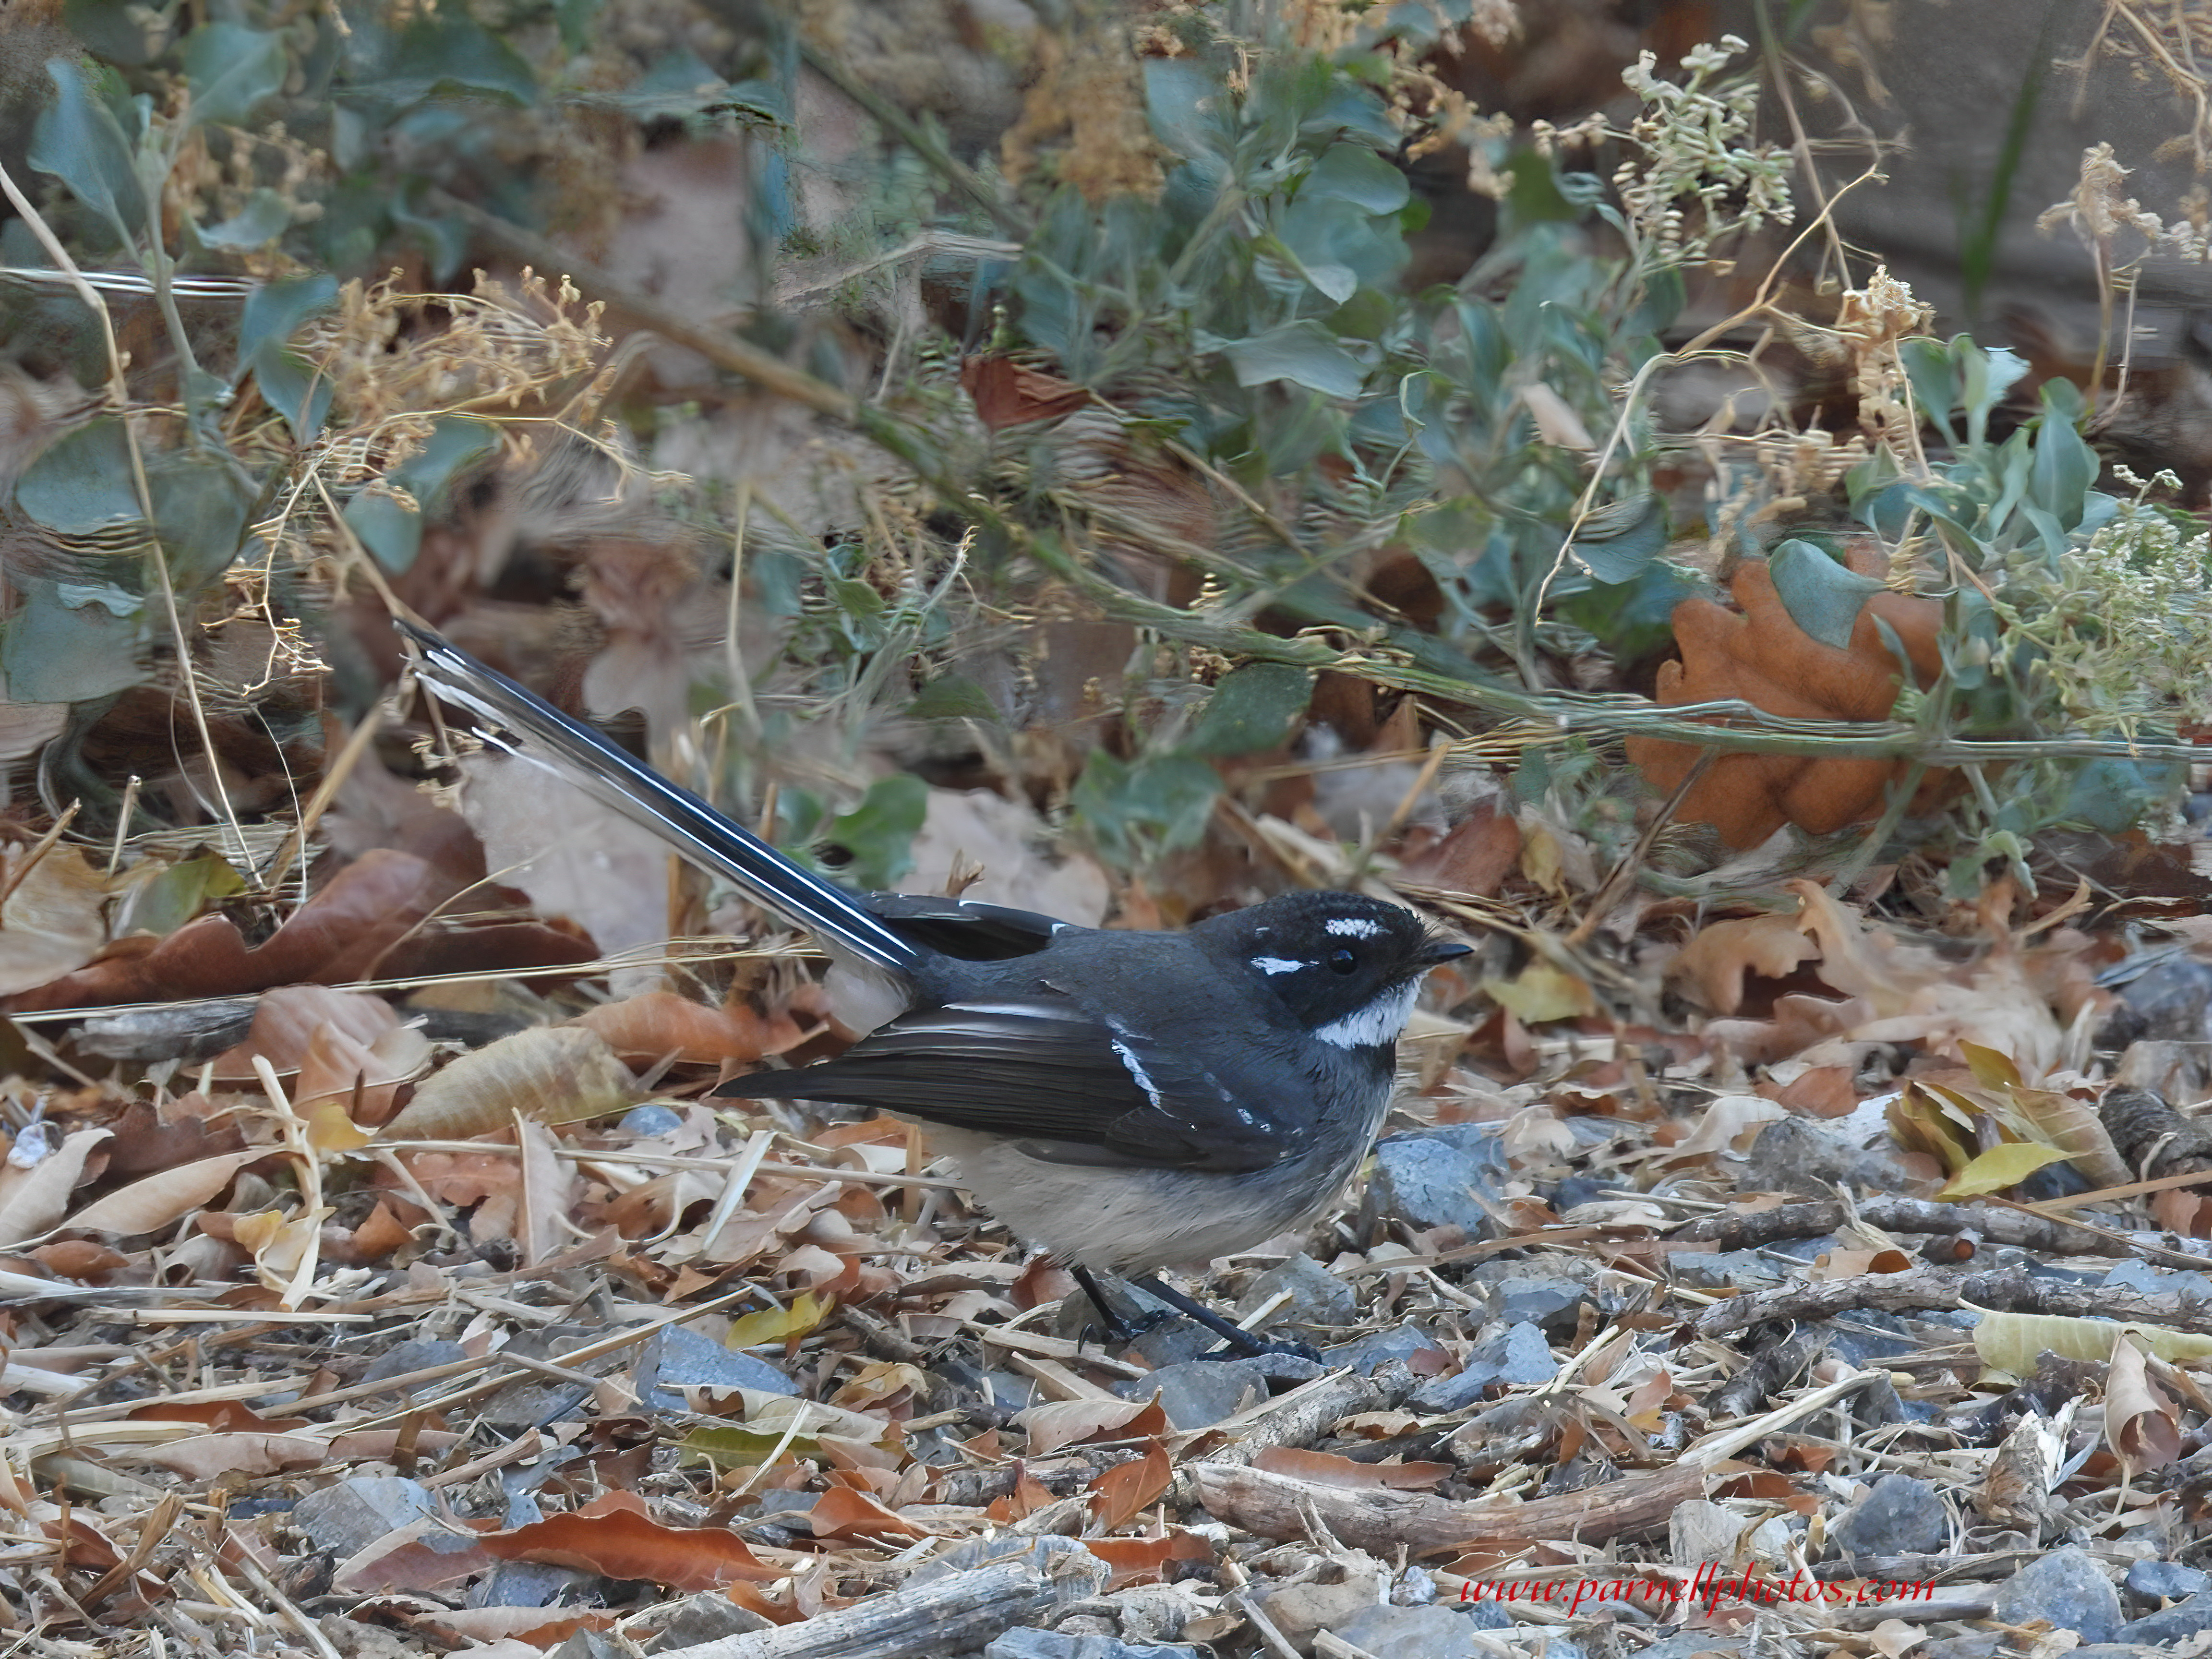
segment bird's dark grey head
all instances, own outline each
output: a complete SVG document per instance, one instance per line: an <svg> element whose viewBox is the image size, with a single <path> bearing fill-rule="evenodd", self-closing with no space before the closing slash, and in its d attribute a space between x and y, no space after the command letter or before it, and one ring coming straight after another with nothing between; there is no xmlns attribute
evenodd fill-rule
<svg viewBox="0 0 2212 1659"><path fill-rule="evenodd" d="M1357 894L1331 891L1291 893L1200 923L1191 931L1225 969L1248 976L1281 1002L1299 1026L1340 1048L1367 1048L1395 1043L1410 1012L1420 978L1431 966L1468 954L1469 946L1435 935L1419 918L1403 906Z"/></svg>

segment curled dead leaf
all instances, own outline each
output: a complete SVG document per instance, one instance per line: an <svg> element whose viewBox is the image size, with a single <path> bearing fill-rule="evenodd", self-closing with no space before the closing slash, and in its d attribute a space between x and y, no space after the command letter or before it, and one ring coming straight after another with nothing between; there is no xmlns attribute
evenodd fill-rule
<svg viewBox="0 0 2212 1659"><path fill-rule="evenodd" d="M510 1125L518 1115L535 1121L562 1124L621 1110L635 1100L635 1079L598 1033L578 1026L526 1029L456 1060L422 1083L410 1103L385 1129L386 1139L465 1139Z"/></svg>

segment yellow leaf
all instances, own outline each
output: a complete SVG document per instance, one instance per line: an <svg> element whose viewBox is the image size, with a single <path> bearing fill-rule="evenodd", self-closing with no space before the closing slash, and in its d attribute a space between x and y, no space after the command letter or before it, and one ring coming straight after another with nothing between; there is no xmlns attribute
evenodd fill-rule
<svg viewBox="0 0 2212 1659"><path fill-rule="evenodd" d="M2041 1168L2067 1159L2068 1154L2061 1149L2037 1143L2013 1142L1993 1146L1975 1157L1935 1195L1942 1202L1984 1195L2015 1186Z"/></svg>
<svg viewBox="0 0 2212 1659"><path fill-rule="evenodd" d="M1961 1039L1959 1045L1961 1053L1978 1081L1986 1087L2017 1087L2025 1081L2016 1065L2009 1056L1994 1048Z"/></svg>
<svg viewBox="0 0 2212 1659"><path fill-rule="evenodd" d="M349 1118L340 1097L333 1096L315 1100L299 1110L304 1122L307 1143L316 1153L325 1155L356 1150L376 1139L374 1132L362 1129Z"/></svg>
<svg viewBox="0 0 2212 1659"><path fill-rule="evenodd" d="M734 1319L725 1339L725 1346L732 1350L791 1340L811 1334L825 1322L835 1307L834 1298L805 1291L793 1297L787 1308L768 1308Z"/></svg>
<svg viewBox="0 0 2212 1659"><path fill-rule="evenodd" d="M1511 981L1486 980L1482 988L1526 1025L1578 1017L1595 1012L1595 1000L1588 982L1540 961L1532 962Z"/></svg>

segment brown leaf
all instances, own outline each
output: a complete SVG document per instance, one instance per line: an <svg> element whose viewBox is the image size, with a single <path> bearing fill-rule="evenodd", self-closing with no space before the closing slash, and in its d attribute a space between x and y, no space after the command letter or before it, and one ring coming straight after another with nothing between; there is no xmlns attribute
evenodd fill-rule
<svg viewBox="0 0 2212 1659"><path fill-rule="evenodd" d="M227 1474L255 1477L275 1475L289 1469L316 1467L328 1460L331 1449L326 1442L319 1437L248 1432L201 1435L134 1449L137 1458L168 1469L190 1480L210 1480Z"/></svg>
<svg viewBox="0 0 2212 1659"><path fill-rule="evenodd" d="M111 886L75 847L58 842L39 857L0 908L0 997L31 991L82 967L104 946L107 936L103 908ZM33 849L16 846L0 862L0 885L23 867Z"/></svg>
<svg viewBox="0 0 2212 1659"><path fill-rule="evenodd" d="M891 1536L915 1537L931 1535L931 1531L865 1493L850 1486L833 1486L824 1492L804 1519L815 1538L872 1540Z"/></svg>
<svg viewBox="0 0 2212 1659"><path fill-rule="evenodd" d="M1168 1427L1157 1394L1148 1401L1137 1401L1110 1398L1089 1398L1042 1403L1015 1413L1012 1421L1028 1433L1030 1455L1041 1456L1070 1444L1098 1438L1133 1438L1164 1434Z"/></svg>
<svg viewBox="0 0 2212 1659"><path fill-rule="evenodd" d="M1499 811L1495 799L1482 800L1442 839L1401 864L1401 873L1407 878L1449 892L1482 897L1497 897L1506 878L1519 867L1523 846L1521 828L1514 817Z"/></svg>
<svg viewBox="0 0 2212 1659"><path fill-rule="evenodd" d="M2105 1428L2106 1443L2132 1472L2164 1468L2179 1458L2182 1443L2179 1407L2149 1380L2142 1352L2125 1334L2115 1337L2106 1375Z"/></svg>
<svg viewBox="0 0 2212 1659"><path fill-rule="evenodd" d="M1140 1458L1106 1468L1086 1487L1093 1495L1092 1512L1101 1530L1110 1533L1128 1523L1165 1493L1174 1475L1164 1446L1154 1439Z"/></svg>
<svg viewBox="0 0 2212 1659"><path fill-rule="evenodd" d="M1452 1465L1430 1462L1394 1463L1365 1463L1334 1454L1289 1447L1269 1447L1253 1458L1253 1467L1309 1481L1340 1487L1413 1491L1430 1490L1452 1471Z"/></svg>
<svg viewBox="0 0 2212 1659"><path fill-rule="evenodd" d="M644 1501L631 1492L616 1491L574 1511L502 1532L487 1534L478 1541L484 1553L499 1559L567 1566L617 1579L645 1579L687 1594L719 1588L738 1580L768 1581L786 1576L785 1570L762 1563L736 1534L724 1528L673 1528L654 1521L646 1512Z"/></svg>
<svg viewBox="0 0 2212 1659"><path fill-rule="evenodd" d="M605 1115L627 1107L635 1098L635 1079L598 1034L578 1026L528 1028L457 1059L420 1085L411 1101L384 1130L385 1139L461 1139L511 1125L517 1115L540 1123L562 1123Z"/></svg>
<svg viewBox="0 0 2212 1659"><path fill-rule="evenodd" d="M1091 399L1090 391L1055 376L1023 366L1008 356L994 355L970 356L962 362L959 382L975 404L978 418L992 430L1031 422L1058 418L1085 406Z"/></svg>
<svg viewBox="0 0 2212 1659"><path fill-rule="evenodd" d="M16 1245L48 1232L62 1221L73 1190L83 1175L86 1161L94 1150L112 1137L106 1128L76 1129L29 1167L19 1167L12 1156L0 1169L0 1247Z"/></svg>
<svg viewBox="0 0 2212 1659"><path fill-rule="evenodd" d="M656 1060L672 1054L681 1060L696 1063L750 1062L798 1045L805 1035L787 1013L765 1018L743 1007L711 1007L661 989L595 1007L571 1023L595 1032L617 1053Z"/></svg>
<svg viewBox="0 0 2212 1659"><path fill-rule="evenodd" d="M215 1198L227 1189L242 1168L272 1156L270 1148L256 1148L205 1158L146 1177L94 1200L70 1217L67 1224L74 1230L133 1237L156 1232L204 1209Z"/></svg>
<svg viewBox="0 0 2212 1659"><path fill-rule="evenodd" d="M1212 1567L1215 1559L1212 1545L1201 1536L1180 1527L1170 1527L1163 1536L1136 1538L1093 1538L1084 1540L1084 1548L1110 1568L1109 1591L1133 1583L1153 1581L1175 1582L1200 1575Z"/></svg>
<svg viewBox="0 0 2212 1659"><path fill-rule="evenodd" d="M1671 619L1681 659L1661 665L1654 696L1662 705L1740 698L1771 714L1802 719L1874 720L1887 717L1900 690L1898 667L1884 636L1884 623L1902 640L1919 684L1932 683L1942 666L1937 642L1943 613L1941 601L1893 592L1875 593L1859 611L1846 649L1814 641L1790 618L1763 560L1746 560L1729 580L1736 611L1702 597L1678 604ZM1686 793L1678 813L1684 821L1711 823L1732 848L1755 847L1786 823L1822 835L1878 814L1905 761L1736 752L1718 756ZM1629 757L1662 795L1679 787L1705 752L1694 744L1632 736L1626 741ZM1846 562L1859 574L1886 574L1884 556L1866 540L1848 551ZM1921 785L1914 810L1926 810L1950 787L1949 774L1938 771Z"/></svg>
<svg viewBox="0 0 2212 1659"><path fill-rule="evenodd" d="M1802 962L1820 955L1820 947L1805 932L1797 915L1772 914L1712 922L1703 928L1666 967L1666 981L1682 988L1705 1008L1723 1015L1734 1014L1741 1005L1746 975L1751 974L1771 979L1785 979Z"/></svg>

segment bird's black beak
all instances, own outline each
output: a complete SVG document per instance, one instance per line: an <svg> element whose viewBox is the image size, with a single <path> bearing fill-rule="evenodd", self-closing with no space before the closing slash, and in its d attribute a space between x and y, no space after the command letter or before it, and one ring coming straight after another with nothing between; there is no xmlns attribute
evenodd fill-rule
<svg viewBox="0 0 2212 1659"><path fill-rule="evenodd" d="M1425 967L1431 967L1463 957L1472 953L1474 947L1459 940L1444 938L1435 938L1427 941L1418 954L1417 960Z"/></svg>

